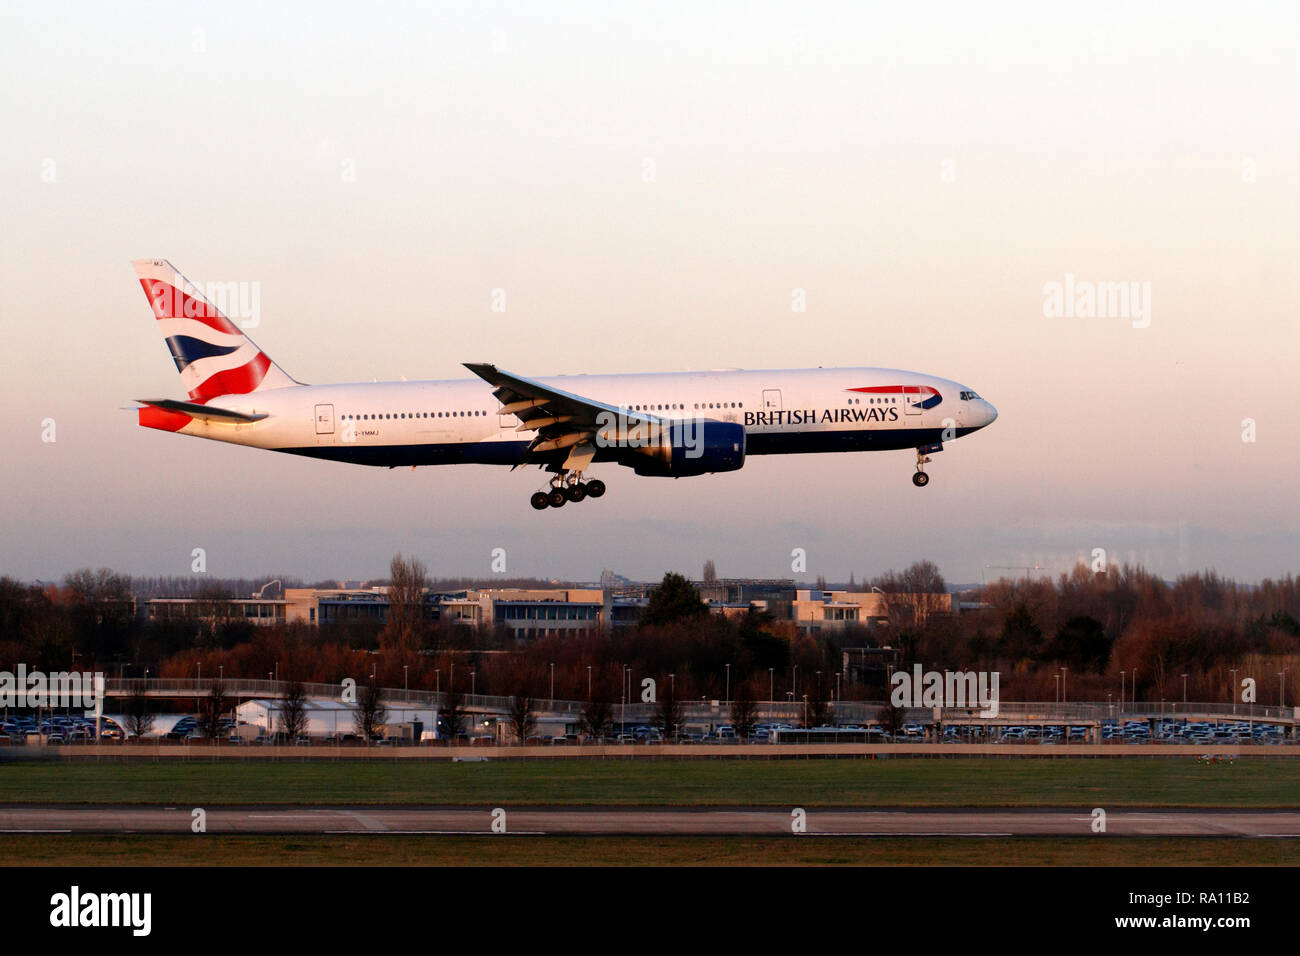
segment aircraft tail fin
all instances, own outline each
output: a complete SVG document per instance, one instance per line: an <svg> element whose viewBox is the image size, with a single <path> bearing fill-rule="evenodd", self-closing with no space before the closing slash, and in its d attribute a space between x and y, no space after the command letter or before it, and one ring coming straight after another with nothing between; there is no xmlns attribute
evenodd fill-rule
<svg viewBox="0 0 1300 956"><path fill-rule="evenodd" d="M299 384L277 365L200 290L164 259L133 260L133 266L148 299L190 399L201 405L221 395L242 394Z"/></svg>

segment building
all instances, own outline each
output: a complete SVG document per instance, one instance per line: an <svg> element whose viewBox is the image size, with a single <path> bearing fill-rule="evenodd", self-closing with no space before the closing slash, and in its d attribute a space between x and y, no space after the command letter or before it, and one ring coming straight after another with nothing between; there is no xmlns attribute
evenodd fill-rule
<svg viewBox="0 0 1300 956"><path fill-rule="evenodd" d="M356 705L331 698L309 697L305 700L306 736L317 739L357 734L355 719ZM418 741L425 731L434 731L437 726L438 713L437 708L385 703L385 718L383 725L386 737L396 737ZM247 700L239 704L237 709L238 723L270 736L281 730L280 713L283 701L272 698Z"/></svg>
<svg viewBox="0 0 1300 956"><path fill-rule="evenodd" d="M286 619L290 623L317 625L345 621L367 620L381 622L385 619L389 605L386 587L368 588L339 588L331 589L291 588L285 590L285 602L288 606ZM442 594L430 592L425 595L425 617L430 620L438 620Z"/></svg>
<svg viewBox="0 0 1300 956"><path fill-rule="evenodd" d="M283 624L287 620L289 601L280 599L260 599L151 598L146 605L147 616L149 623L162 623L176 621L191 621L211 624L223 621L244 621L258 625Z"/></svg>
<svg viewBox="0 0 1300 956"><path fill-rule="evenodd" d="M879 591L858 592L814 589L797 589L790 616L802 633L816 634L823 630L841 630L847 626L857 625L872 629L876 627L923 621L929 616L952 613L955 607L952 594L904 594Z"/></svg>
<svg viewBox="0 0 1300 956"><path fill-rule="evenodd" d="M573 636L637 625L655 588L654 584L618 584L614 587L472 588L450 592L426 592L424 610L425 619L500 630L521 641L554 636ZM777 621L792 621L803 634L851 627L903 626L937 614L954 614L960 607L950 594L897 594L874 590L867 592L796 587L790 579L724 579L694 583L711 612L735 619L745 616L752 605L769 613ZM279 600L247 599L215 601L189 598L156 598L147 603L150 621L241 619L257 624L300 623L315 626L354 621L384 622L390 605L386 586L347 588L289 588Z"/></svg>
<svg viewBox="0 0 1300 956"><path fill-rule="evenodd" d="M526 640L549 636L593 633L612 626L608 593L601 589L578 588L562 589L468 589L463 596L443 598L440 605L443 620L479 626L502 627L517 639Z"/></svg>

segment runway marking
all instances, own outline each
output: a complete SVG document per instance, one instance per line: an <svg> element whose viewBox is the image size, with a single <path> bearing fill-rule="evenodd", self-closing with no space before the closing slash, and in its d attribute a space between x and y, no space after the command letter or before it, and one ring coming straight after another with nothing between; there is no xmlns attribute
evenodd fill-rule
<svg viewBox="0 0 1300 956"><path fill-rule="evenodd" d="M844 832L810 832L799 836L858 837L946 837L950 838L971 837L1009 837L1016 835L1011 832L982 832L930 831L901 831L897 832L881 831L846 831Z"/></svg>
<svg viewBox="0 0 1300 956"><path fill-rule="evenodd" d="M346 816L351 818L362 825L367 831L388 831L387 825L380 821L371 818L365 814L357 811L342 811L339 815Z"/></svg>
<svg viewBox="0 0 1300 956"><path fill-rule="evenodd" d="M12 829L7 828L0 829L0 833L26 833L30 834L43 833L71 833L71 829L36 829L22 828Z"/></svg>
<svg viewBox="0 0 1300 956"><path fill-rule="evenodd" d="M546 835L547 831L510 831L506 833L497 833L493 831L468 830L354 830L327 830L322 832L329 835L349 835L356 834L379 835L493 835L500 836L523 835Z"/></svg>

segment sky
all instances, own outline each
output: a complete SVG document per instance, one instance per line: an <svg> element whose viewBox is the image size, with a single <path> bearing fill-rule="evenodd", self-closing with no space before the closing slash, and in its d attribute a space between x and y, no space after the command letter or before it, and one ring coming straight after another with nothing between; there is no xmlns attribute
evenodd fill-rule
<svg viewBox="0 0 1300 956"><path fill-rule="evenodd" d="M1248 581L1300 571L1294 371L1300 337L1300 30L1296 4L442 3L425 6L9 2L0 13L0 325L4 330L0 574L48 581L85 565L141 574L189 574L196 547L214 576L286 573L309 579L381 576L395 551L419 555L436 575L487 575L499 547L509 574L592 581L606 567L640 580L714 561L721 576L789 577L795 548L807 554L805 578L858 579L927 558L958 583L1039 567L1056 574L1104 549L1108 562L1138 562L1167 577L1207 568ZM999 408L998 422L934 455L928 488L912 487L913 452L752 458L740 472L682 480L642 478L611 464L592 471L610 486L604 499L540 513L527 506L539 473L475 466L387 470L304 459L139 429L131 400L184 395L129 260L167 257L193 281L255 283L261 300L254 340L300 382L466 378L461 361L489 361L523 375L876 365L935 374L972 386ZM1055 315L1046 289L1069 282L1138 283L1145 315Z"/></svg>

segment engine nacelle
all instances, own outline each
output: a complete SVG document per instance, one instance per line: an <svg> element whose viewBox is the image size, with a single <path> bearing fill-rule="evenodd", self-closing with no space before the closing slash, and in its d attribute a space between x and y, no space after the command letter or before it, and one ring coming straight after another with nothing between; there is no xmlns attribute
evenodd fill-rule
<svg viewBox="0 0 1300 956"><path fill-rule="evenodd" d="M690 419L668 423L643 447L629 450L628 454L620 459L621 463L632 467L637 475L647 476L683 477L738 470L744 465L747 434L742 424L710 420Z"/></svg>

